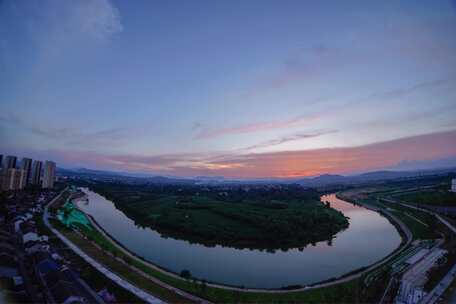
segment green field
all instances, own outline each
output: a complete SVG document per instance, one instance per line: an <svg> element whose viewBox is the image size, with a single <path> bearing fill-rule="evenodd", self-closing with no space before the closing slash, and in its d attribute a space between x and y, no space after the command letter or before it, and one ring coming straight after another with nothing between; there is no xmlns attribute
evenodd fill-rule
<svg viewBox="0 0 456 304"><path fill-rule="evenodd" d="M433 206L437 206L456 207L456 193L445 190L424 190L410 193L397 196L397 198L403 201L411 203L429 205Z"/></svg>
<svg viewBox="0 0 456 304"><path fill-rule="evenodd" d="M239 248L284 249L295 247L304 247L309 244L331 239L337 232L348 227L348 221L342 213L320 202L318 192L291 185L274 188L270 187L252 188L247 191L243 188L222 189L199 186L137 186L121 184L97 183L89 187L112 200L118 208L140 225L151 227L166 236L212 246L220 244Z"/></svg>
<svg viewBox="0 0 456 304"><path fill-rule="evenodd" d="M435 239L441 237L437 232L437 220L432 216L424 212L405 207L398 204L390 203L383 201L379 201L374 198L367 198L365 199L358 200L359 203L364 203L369 205L383 208L387 208L405 224L409 229L413 236L413 239Z"/></svg>

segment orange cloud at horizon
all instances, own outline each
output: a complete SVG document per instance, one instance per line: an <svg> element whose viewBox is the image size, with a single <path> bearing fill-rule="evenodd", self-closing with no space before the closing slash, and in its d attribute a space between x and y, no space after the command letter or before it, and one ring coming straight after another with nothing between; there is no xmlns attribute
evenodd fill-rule
<svg viewBox="0 0 456 304"><path fill-rule="evenodd" d="M213 173L231 177L290 177L311 176L328 173L335 174L343 174L362 171L381 169L392 167L403 161L423 161L447 158L456 156L456 131L446 132L422 135L356 147L340 148L329 148L310 150L241 155L232 157L216 163L220 165L236 165L233 169L228 166L223 170L209 170ZM188 174L192 174L184 168L179 168ZM200 173L205 173L203 168Z"/></svg>
<svg viewBox="0 0 456 304"><path fill-rule="evenodd" d="M221 175L230 178L304 177L325 174L345 174L389 168L393 167L402 161L425 161L450 158L456 158L456 130L452 131L421 135L383 142L354 147L326 148L310 150L241 154L197 154L172 154L151 156L135 155L105 155L92 152L60 151L46 151L59 163L79 167L83 166L92 168L146 173L159 175L178 176Z"/></svg>

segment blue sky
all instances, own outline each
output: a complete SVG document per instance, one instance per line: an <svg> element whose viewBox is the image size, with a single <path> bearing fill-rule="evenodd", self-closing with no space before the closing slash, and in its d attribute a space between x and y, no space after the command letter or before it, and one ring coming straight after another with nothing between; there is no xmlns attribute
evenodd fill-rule
<svg viewBox="0 0 456 304"><path fill-rule="evenodd" d="M428 134L444 134L447 142L455 142L456 115L456 5L454 1L183 1L120 1L98 0L68 1L22 1L2 0L0 4L0 124L1 150L10 153L55 159L63 166L79 166L180 175L211 174L246 177L292 174L287 170L258 171L257 159L272 154L286 165L291 160L283 158L283 152L308 154L323 149L333 149L339 165L314 168L308 162L296 161L295 175L331 172L350 172L355 168L342 165L349 160L342 150ZM403 160L415 161L456 156L456 148L451 146L433 153L401 155L356 169L365 170L391 166Z"/></svg>

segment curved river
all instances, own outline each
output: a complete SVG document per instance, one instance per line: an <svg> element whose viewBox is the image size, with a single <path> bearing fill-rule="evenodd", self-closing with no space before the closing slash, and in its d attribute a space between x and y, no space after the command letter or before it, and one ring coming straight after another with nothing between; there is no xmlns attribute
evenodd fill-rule
<svg viewBox="0 0 456 304"><path fill-rule="evenodd" d="M370 265L386 256L397 248L401 242L401 238L397 230L386 218L375 212L338 199L334 194L323 196L322 200L331 202L331 207L340 210L349 218L350 226L346 230L339 232L330 244L322 242L307 246L304 250L292 249L285 252L277 249L274 253L259 250L239 249L219 246L209 247L184 241L161 237L156 231L136 226L134 222L116 208L114 204L100 195L87 189L83 189L89 199L88 203L79 202L78 206L93 217L111 236L131 251L157 265L177 273L184 269L189 270L194 277L217 283L255 288L278 288L291 285L305 285L337 277L361 267Z"/></svg>

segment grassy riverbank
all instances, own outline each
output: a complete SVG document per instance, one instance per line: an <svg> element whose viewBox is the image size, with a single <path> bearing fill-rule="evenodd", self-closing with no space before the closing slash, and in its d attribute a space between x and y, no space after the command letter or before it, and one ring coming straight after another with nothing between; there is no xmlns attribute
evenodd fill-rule
<svg viewBox="0 0 456 304"><path fill-rule="evenodd" d="M92 230L86 230L82 233L88 237L88 239L86 239L81 235L71 229L68 229L59 222L54 220L51 224L56 228L66 237L88 255L105 266L113 272L119 274L120 276L136 286L147 291L168 302L175 303L191 303L188 300L171 291L168 290L160 286L138 273L133 271L128 265L131 261L125 256L114 246L93 228ZM90 240L94 240L93 244Z"/></svg>
<svg viewBox="0 0 456 304"><path fill-rule="evenodd" d="M456 193L447 191L449 189L432 189L428 190L423 190L405 194L399 195L396 197L402 201L409 203L421 205L438 206L452 207L456 207Z"/></svg>
<svg viewBox="0 0 456 304"><path fill-rule="evenodd" d="M150 267L140 261L131 258L126 255L95 229L89 230L85 229L81 229L82 234L88 238L83 238L80 234L67 228L53 220L53 225L82 250L87 254L103 264L132 283L171 303L178 303L189 302L176 294L155 284L141 274L131 270L131 266L141 271L170 285L214 302L273 302L286 303L295 302L318 303L324 302L329 303L338 301L342 298L347 302L351 302L356 301L362 279L357 279L330 287L308 290L309 291L276 293L260 292L248 292L228 290L224 289L211 287L206 284L195 281L191 278L184 280L172 277ZM352 294L354 290L358 290L356 294ZM91 242L92 240L96 245Z"/></svg>
<svg viewBox="0 0 456 304"><path fill-rule="evenodd" d="M306 291L277 293L236 291L211 287L206 284L195 281L191 278L184 280L172 277L152 268L137 260L131 258L126 255L102 235L94 229L83 231L83 233L88 239L83 238L77 233L60 226L57 228L70 240L86 253L132 283L171 303L180 303L189 302L176 294L157 285L139 273L132 271L130 267L134 267L151 276L174 287L178 288L213 302L246 302L253 303L257 302L280 303L300 302L311 303L333 303L342 301L345 302L356 302L361 295L361 289L362 279L357 279L344 283L325 288L313 289ZM100 249L88 240L92 240L102 248ZM119 261L119 259L125 261L125 263Z"/></svg>
<svg viewBox="0 0 456 304"><path fill-rule="evenodd" d="M166 297L168 302L180 302L171 298L155 286L151 287L151 281L137 272L133 271L131 267L172 286L214 302L277 302L282 303L299 302L314 303L357 302L366 302L377 299L380 295L378 290L382 290L384 281L379 280L366 288L363 282L366 274L358 278L342 283L326 287L301 291L295 291L275 293L267 292L249 292L241 290L232 290L214 287L207 284L194 280L190 277L184 280L162 272L151 267L142 261L128 256L109 239L95 229L87 229L79 226L80 231L86 238L75 232L58 225L59 229L63 229L66 236L81 248L85 252L106 265L125 278L139 286L162 298Z"/></svg>

